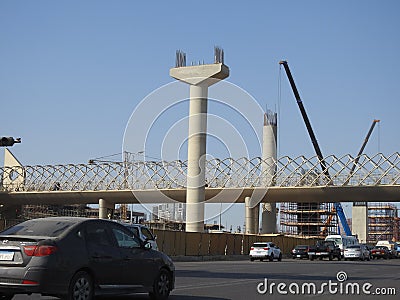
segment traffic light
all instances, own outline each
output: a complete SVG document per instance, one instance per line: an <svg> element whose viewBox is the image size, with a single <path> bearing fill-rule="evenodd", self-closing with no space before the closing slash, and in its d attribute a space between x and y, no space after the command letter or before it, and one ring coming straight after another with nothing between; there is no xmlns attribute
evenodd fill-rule
<svg viewBox="0 0 400 300"><path fill-rule="evenodd" d="M15 142L16 143L21 143L21 138L17 138L15 139L12 137L0 137L0 147L2 147L13 146Z"/></svg>

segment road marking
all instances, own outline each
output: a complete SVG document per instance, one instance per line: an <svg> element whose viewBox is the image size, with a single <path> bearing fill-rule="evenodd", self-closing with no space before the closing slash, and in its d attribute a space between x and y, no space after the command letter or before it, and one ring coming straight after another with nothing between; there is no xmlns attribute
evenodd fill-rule
<svg viewBox="0 0 400 300"><path fill-rule="evenodd" d="M196 284L194 287L193 285L189 286L176 287L173 291L184 290L197 289L201 288L214 287L218 287L234 285L247 283L254 282L259 282L259 280L257 279L247 279L245 280L232 280L224 282L219 282L211 284Z"/></svg>

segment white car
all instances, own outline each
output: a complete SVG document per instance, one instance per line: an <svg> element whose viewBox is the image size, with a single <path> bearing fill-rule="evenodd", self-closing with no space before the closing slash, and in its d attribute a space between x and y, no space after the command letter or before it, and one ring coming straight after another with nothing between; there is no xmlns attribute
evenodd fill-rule
<svg viewBox="0 0 400 300"><path fill-rule="evenodd" d="M344 249L344 259L346 260L351 259L359 259L363 261L366 260L370 260L370 253L366 246L362 244L358 244L360 245L351 245Z"/></svg>
<svg viewBox="0 0 400 300"><path fill-rule="evenodd" d="M251 246L249 256L251 261L255 261L253 260L258 259L261 261L265 260L263 259L268 259L269 261L273 261L273 259L278 259L276 260L281 261L282 257L282 254L280 248L273 243L271 242L256 242Z"/></svg>
<svg viewBox="0 0 400 300"><path fill-rule="evenodd" d="M158 251L158 246L156 242L156 236L151 232L149 228L144 225L140 224L123 224L130 230L143 241L144 241L148 242L151 246L151 248Z"/></svg>

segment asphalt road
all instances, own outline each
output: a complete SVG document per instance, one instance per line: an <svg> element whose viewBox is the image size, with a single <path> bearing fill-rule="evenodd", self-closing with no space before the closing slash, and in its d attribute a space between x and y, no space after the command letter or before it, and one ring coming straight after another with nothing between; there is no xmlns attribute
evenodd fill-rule
<svg viewBox="0 0 400 300"><path fill-rule="evenodd" d="M325 300L346 299L354 300L359 299L399 299L400 291L400 259L393 260L355 261L314 261L285 259L280 262L251 262L247 260L235 261L176 262L176 288L170 296L170 300L209 300L236 299L240 300L261 299L321 299ZM29 299L56 299L51 297L41 297L37 295L27 296L19 295L14 297L14 300ZM114 297L113 299L125 300L130 299L148 299L147 295L131 295L122 297ZM395 291L396 295L379 295L379 293L393 294Z"/></svg>

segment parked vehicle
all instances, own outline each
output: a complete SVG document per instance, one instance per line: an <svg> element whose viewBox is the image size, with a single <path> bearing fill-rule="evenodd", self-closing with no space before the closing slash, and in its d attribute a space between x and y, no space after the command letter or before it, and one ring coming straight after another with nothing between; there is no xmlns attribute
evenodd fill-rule
<svg viewBox="0 0 400 300"><path fill-rule="evenodd" d="M375 247L368 244L363 244L369 252L369 256L371 260L372 259L372 255L371 250Z"/></svg>
<svg viewBox="0 0 400 300"><path fill-rule="evenodd" d="M400 244L398 243L397 242L396 254L397 258L400 258Z"/></svg>
<svg viewBox="0 0 400 300"><path fill-rule="evenodd" d="M398 249L398 244L394 242L385 240L381 240L383 241L378 241L376 244L376 246L386 246L389 250L389 254L390 258L397 258L398 256L397 247Z"/></svg>
<svg viewBox="0 0 400 300"><path fill-rule="evenodd" d="M358 244L360 245L351 245L347 247L346 248L344 251L344 259L347 260L351 260L358 259L363 261L366 260L370 261L370 253L366 246L362 244Z"/></svg>
<svg viewBox="0 0 400 300"><path fill-rule="evenodd" d="M333 260L333 258L337 258L340 262L341 258L341 251L338 245L333 241L317 241L316 245L314 247L310 247L308 252L309 260L313 260L318 257L321 261L323 258L329 258L329 260Z"/></svg>
<svg viewBox="0 0 400 300"><path fill-rule="evenodd" d="M334 241L339 247L340 248L342 257L344 257L344 252L345 248L351 245L355 245L360 243L359 242L358 239L354 236L350 236L332 235L328 235L325 239L325 241Z"/></svg>
<svg viewBox="0 0 400 300"><path fill-rule="evenodd" d="M377 259L381 258L386 259L390 258L391 255L390 254L389 248L385 246L376 246L371 250L371 254L373 259Z"/></svg>
<svg viewBox="0 0 400 300"><path fill-rule="evenodd" d="M263 259L268 259L269 261L273 261L273 259L278 259L276 260L281 261L282 257L282 254L280 248L273 243L271 242L258 242L256 243L255 243L251 246L249 256L251 261L255 261L253 260L258 259L261 261L265 260Z"/></svg>
<svg viewBox="0 0 400 300"><path fill-rule="evenodd" d="M308 259L308 255L309 247L308 245L298 245L290 252L292 253L292 257L293 259L300 258L300 259L304 258Z"/></svg>
<svg viewBox="0 0 400 300"><path fill-rule="evenodd" d="M136 224L124 223L124 225L140 238L142 241L146 242L146 241L151 245L152 249L157 250L159 250L156 240L156 236L154 235L153 234L147 226L140 224Z"/></svg>
<svg viewBox="0 0 400 300"><path fill-rule="evenodd" d="M149 244L142 241L124 226L113 221L107 220L67 217L54 217L50 218L34 219L18 224L0 233L0 299L10 299L16 294L25 294L38 293L70 300L90 300L99 295L108 295L125 294L139 292L148 292L152 298L164 300L168 298L170 291L174 288L175 270L173 262L167 255L151 249Z"/></svg>

